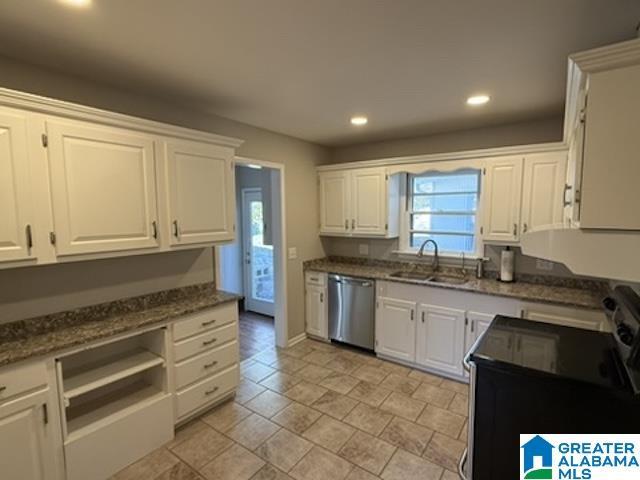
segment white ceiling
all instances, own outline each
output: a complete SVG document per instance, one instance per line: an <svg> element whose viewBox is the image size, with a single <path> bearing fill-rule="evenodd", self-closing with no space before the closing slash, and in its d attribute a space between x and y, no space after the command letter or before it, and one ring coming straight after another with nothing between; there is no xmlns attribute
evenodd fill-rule
<svg viewBox="0 0 640 480"><path fill-rule="evenodd" d="M639 0L94 0L91 8L75 9L54 0L1 0L0 5L0 54L55 68L132 91L165 98L198 109L321 144L332 146L540 118L561 113L564 96L567 54L633 37L640 14ZM484 91L494 98L488 106L472 109L464 104L467 95ZM358 129L348 123L353 113L369 115L369 126Z"/></svg>

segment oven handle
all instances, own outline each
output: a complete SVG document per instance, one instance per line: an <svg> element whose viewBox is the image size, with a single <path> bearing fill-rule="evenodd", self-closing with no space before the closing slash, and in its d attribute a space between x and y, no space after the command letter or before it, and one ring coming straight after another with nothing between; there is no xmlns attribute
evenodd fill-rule
<svg viewBox="0 0 640 480"><path fill-rule="evenodd" d="M468 480L466 475L465 474L464 470L466 465L468 454L468 449L465 449L465 450L462 456L458 465L458 473L462 480Z"/></svg>

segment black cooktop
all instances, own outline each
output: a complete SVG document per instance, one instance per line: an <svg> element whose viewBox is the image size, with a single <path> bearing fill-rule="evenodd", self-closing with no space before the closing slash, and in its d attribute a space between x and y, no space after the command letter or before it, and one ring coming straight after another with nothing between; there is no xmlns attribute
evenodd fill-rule
<svg viewBox="0 0 640 480"><path fill-rule="evenodd" d="M628 377L622 367L616 347L615 340L610 333L598 332L503 316L496 316L488 329L472 351L470 359L477 364L483 363L494 368L523 371L588 383L607 388L630 390Z"/></svg>

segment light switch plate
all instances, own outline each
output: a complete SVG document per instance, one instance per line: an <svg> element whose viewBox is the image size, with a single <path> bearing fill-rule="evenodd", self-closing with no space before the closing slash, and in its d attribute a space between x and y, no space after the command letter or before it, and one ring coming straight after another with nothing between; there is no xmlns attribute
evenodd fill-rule
<svg viewBox="0 0 640 480"><path fill-rule="evenodd" d="M367 244L359 244L358 249L359 254L362 255L369 255L369 245Z"/></svg>
<svg viewBox="0 0 640 480"><path fill-rule="evenodd" d="M536 259L536 269L541 270L549 271L553 270L554 266L553 262L548 261L540 259Z"/></svg>
<svg viewBox="0 0 640 480"><path fill-rule="evenodd" d="M291 247L289 248L288 249L288 259L293 260L293 259L297 259L297 247Z"/></svg>

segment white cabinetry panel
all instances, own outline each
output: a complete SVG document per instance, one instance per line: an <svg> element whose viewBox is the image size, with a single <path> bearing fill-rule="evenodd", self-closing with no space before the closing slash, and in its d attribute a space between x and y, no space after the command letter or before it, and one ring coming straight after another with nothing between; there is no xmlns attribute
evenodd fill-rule
<svg viewBox="0 0 640 480"><path fill-rule="evenodd" d="M382 297L378 299L376 317L376 352L380 354L385 355L409 362L415 362L416 329L415 325L416 303L392 298Z"/></svg>
<svg viewBox="0 0 640 480"><path fill-rule="evenodd" d="M507 157L509 158L496 159L489 162L486 168L485 197L483 203L484 215L483 213L484 240L515 242L519 240L520 211L521 203L523 158L519 157Z"/></svg>
<svg viewBox="0 0 640 480"><path fill-rule="evenodd" d="M371 168L352 171L352 219L351 221L352 233L358 235L384 235L387 215L387 201L386 174L384 168Z"/></svg>
<svg viewBox="0 0 640 480"><path fill-rule="evenodd" d="M166 172L168 199L168 220L171 225L171 245L195 244L225 241L234 239L234 226L235 210L233 176L233 149L200 143L174 140L166 140Z"/></svg>
<svg viewBox="0 0 640 480"><path fill-rule="evenodd" d="M33 211L30 190L27 145L26 122L26 116L17 111L1 108L0 113L0 262L25 260L31 258L32 254L27 235L33 221Z"/></svg>
<svg viewBox="0 0 640 480"><path fill-rule="evenodd" d="M306 314L306 332L313 336L324 339L328 338L328 316L326 287L307 283L306 288L305 306Z"/></svg>
<svg viewBox="0 0 640 480"><path fill-rule="evenodd" d="M529 231L562 225L563 199L566 164L566 152L557 153L553 152L528 156L525 161L522 208L522 233Z"/></svg>
<svg viewBox="0 0 640 480"><path fill-rule="evenodd" d="M350 173L347 171L336 171L334 172L323 172L319 174L320 184L320 230L322 233L335 234L349 234L351 211L350 213L351 196Z"/></svg>
<svg viewBox="0 0 640 480"><path fill-rule="evenodd" d="M464 310L425 304L419 304L419 311L420 320L417 329L417 349L416 362L420 365L460 376L464 373L462 363L465 332L464 330L465 314Z"/></svg>
<svg viewBox="0 0 640 480"><path fill-rule="evenodd" d="M65 255L95 253L158 247L157 230L156 189L154 143L150 137L116 129L85 123L48 120L46 124L49 141L49 161L51 173L51 186L57 255Z"/></svg>

